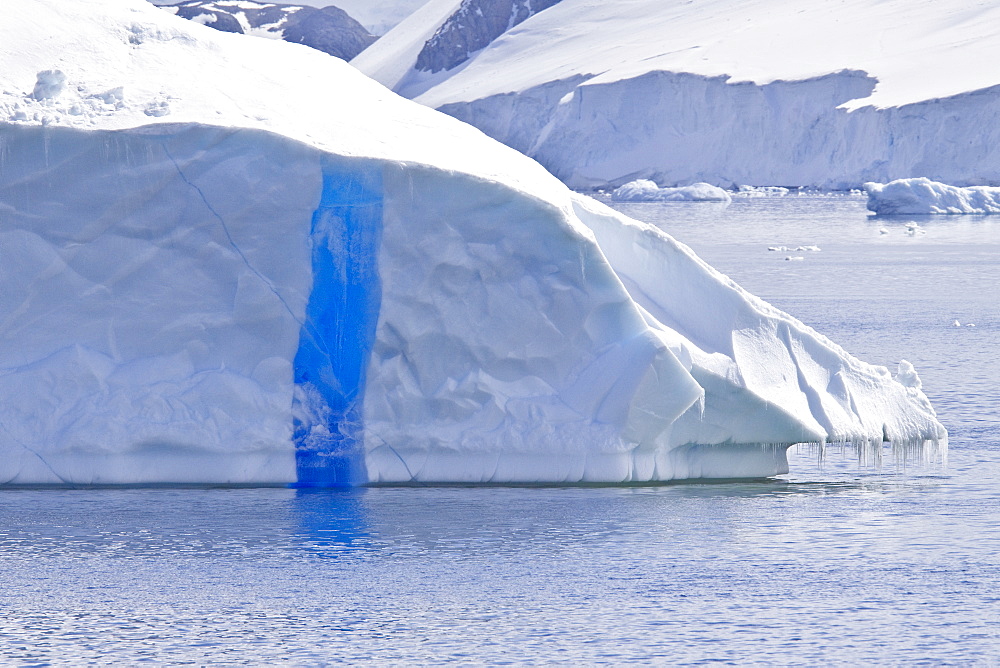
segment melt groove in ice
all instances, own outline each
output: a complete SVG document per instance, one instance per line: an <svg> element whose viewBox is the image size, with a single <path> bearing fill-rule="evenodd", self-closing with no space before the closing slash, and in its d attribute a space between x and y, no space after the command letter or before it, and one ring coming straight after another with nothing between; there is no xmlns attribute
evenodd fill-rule
<svg viewBox="0 0 1000 668"><path fill-rule="evenodd" d="M312 219L310 238L312 249L312 286L294 364L296 385L293 408L298 485L303 486L352 485L366 480L361 440L364 427L363 406L366 369L375 335L381 299L378 263L382 221L382 189L380 165L353 167L329 157L322 158L323 181L321 201Z"/></svg>

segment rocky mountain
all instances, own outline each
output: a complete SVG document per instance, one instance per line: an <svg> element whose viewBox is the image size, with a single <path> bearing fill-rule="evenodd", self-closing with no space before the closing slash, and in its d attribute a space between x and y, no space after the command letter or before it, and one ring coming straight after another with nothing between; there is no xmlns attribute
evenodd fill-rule
<svg viewBox="0 0 1000 668"><path fill-rule="evenodd" d="M181 17L224 31L279 39L312 47L345 60L350 60L377 39L360 24L343 10L335 6L320 8L297 5L262 2L251 0L187 0L174 4L160 7Z"/></svg>
<svg viewBox="0 0 1000 668"><path fill-rule="evenodd" d="M448 18L425 44L417 58L415 69L434 73L444 70L450 70L467 61L472 54L486 47L496 38L533 15L558 3L561 0L463 0L458 9Z"/></svg>

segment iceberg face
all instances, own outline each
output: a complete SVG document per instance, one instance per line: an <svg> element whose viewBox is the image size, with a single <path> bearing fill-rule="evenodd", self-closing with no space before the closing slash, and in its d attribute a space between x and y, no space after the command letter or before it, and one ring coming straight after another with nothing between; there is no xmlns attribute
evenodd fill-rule
<svg viewBox="0 0 1000 668"><path fill-rule="evenodd" d="M69 11L69 18L45 25L96 73L94 44L118 44L124 34L165 35L121 52L155 68L103 63L101 88L116 78L119 92L98 112L73 114L65 96L88 89L68 71L59 99L30 102L40 115L0 122L0 481L9 484L217 483L319 485L416 482L625 482L697 477L762 477L786 471L785 448L795 442L943 443L946 435L909 367L897 375L859 361L797 321L741 290L669 236L566 189L531 161L443 116L388 96L336 61L292 46L225 35L137 3L82 0L72 7L34 0L24 15ZM342 84L336 96L263 78L255 88L244 85L283 58L282 66ZM1 85L0 110L26 104L41 67L8 56L17 76ZM142 109L151 83L170 104L172 122L152 124ZM0 48L18 53L35 20L0 25ZM228 72L226 77L192 80L186 59L201 60L200 73Z"/></svg>
<svg viewBox="0 0 1000 668"><path fill-rule="evenodd" d="M910 179L899 179L886 184L874 183L865 183L863 187L868 197L867 208L879 215L981 214L1000 214L1000 188L983 186L971 187L958 187L936 182L926 178L912 178Z"/></svg>
<svg viewBox="0 0 1000 668"><path fill-rule="evenodd" d="M3 239L0 392L3 398L0 479L14 483L253 482L295 480L290 414L294 389L292 367L312 282L308 229L321 187L316 151L255 131L164 126L131 132L81 132L74 129L7 126L0 130L5 156L0 178L0 235Z"/></svg>

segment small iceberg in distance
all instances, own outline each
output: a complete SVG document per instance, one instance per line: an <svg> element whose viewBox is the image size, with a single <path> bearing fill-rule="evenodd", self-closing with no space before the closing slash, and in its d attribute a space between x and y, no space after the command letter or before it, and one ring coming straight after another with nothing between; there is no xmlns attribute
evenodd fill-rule
<svg viewBox="0 0 1000 668"><path fill-rule="evenodd" d="M885 184L870 182L863 185L868 197L867 208L878 215L929 215L982 214L1000 214L1000 187L981 186L967 187L952 186L922 177L895 180Z"/></svg>
<svg viewBox="0 0 1000 668"><path fill-rule="evenodd" d="M731 196L726 190L710 184L701 182L687 186L677 187L659 187L654 181L646 179L638 179L625 184L613 191L612 200L618 202L731 202Z"/></svg>
<svg viewBox="0 0 1000 668"><path fill-rule="evenodd" d="M786 197L789 193L789 188L778 186L760 186L740 185L734 195L738 197L750 198L773 197Z"/></svg>

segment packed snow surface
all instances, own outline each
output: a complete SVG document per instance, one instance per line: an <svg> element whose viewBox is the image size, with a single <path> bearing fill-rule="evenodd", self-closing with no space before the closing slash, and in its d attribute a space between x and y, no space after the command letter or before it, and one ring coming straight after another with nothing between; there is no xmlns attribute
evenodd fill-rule
<svg viewBox="0 0 1000 668"><path fill-rule="evenodd" d="M614 190L612 194L612 200L622 202L653 202L658 201L671 202L730 202L732 198L729 193L722 189L706 183L696 183L688 186L661 188L652 180L639 179L625 184Z"/></svg>
<svg viewBox="0 0 1000 668"><path fill-rule="evenodd" d="M887 369L862 363L811 329L742 290L666 234L568 190L536 163L445 116L397 97L337 59L298 45L222 33L163 12L139 0L24 0L7 8L0 32L0 401L0 480L12 484L224 483L320 485L413 482L622 482L681 478L770 476L786 470L785 448L795 442L845 441L859 444L942 445L947 435L908 368L896 381Z"/></svg>
<svg viewBox="0 0 1000 668"><path fill-rule="evenodd" d="M684 3L655 0L562 0L512 28L456 68L433 74L416 69L416 59L428 39L450 16L447 11L429 12L400 26L353 61L358 68L403 95L456 117L538 160L566 183L581 189L617 185L641 176L667 186L702 181L729 188L745 184L847 188L869 181L922 176L968 186L1000 181L1000 153L991 149L1000 142L1000 78L995 68L982 66L1000 60L1000 4L975 0L804 0L791 5L770 0L692 0Z"/></svg>
<svg viewBox="0 0 1000 668"><path fill-rule="evenodd" d="M936 182L926 178L898 179L887 184L873 183L864 183L864 189L868 196L867 208L879 215L971 214L1000 214L1000 188L983 186L973 187L958 187Z"/></svg>

